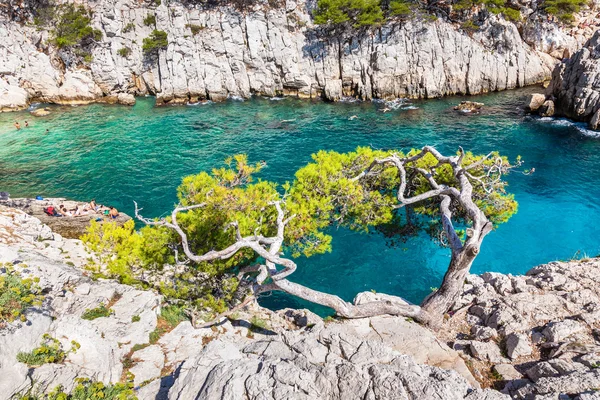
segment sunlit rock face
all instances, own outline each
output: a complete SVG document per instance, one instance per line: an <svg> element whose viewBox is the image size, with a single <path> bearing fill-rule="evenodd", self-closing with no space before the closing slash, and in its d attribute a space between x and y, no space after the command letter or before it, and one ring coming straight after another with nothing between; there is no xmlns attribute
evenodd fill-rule
<svg viewBox="0 0 600 400"><path fill-rule="evenodd" d="M553 67L565 54L573 53L592 35L595 19L582 23L582 29L565 29L540 17L527 7L524 12L534 14L518 27L497 16L490 15L476 33L467 33L454 24L439 19L434 21L416 18L411 21L389 23L378 29L334 34L312 24L311 3L289 0L275 9L259 2L243 11L230 7L202 7L193 3L163 2L158 6L131 0L83 1L94 13L92 26L102 32L102 39L94 48L86 67L76 66L73 59L47 45L50 33L10 20L7 15L0 17L0 72L4 80L0 85L0 110L18 109L32 101L44 101L62 104L79 104L100 100L131 104L131 98L118 97L119 92L139 95L156 94L159 103L187 103L205 99L222 100L230 96L248 97L254 94L270 96L289 95L304 97L323 97L335 101L344 96L356 96L363 99L408 97L429 98L455 94L473 94L513 88L541 82L549 78ZM155 28L168 34L168 47L151 56L143 55L142 42ZM155 24L145 25L144 19L150 14L155 15ZM129 54L124 56L118 51L129 48ZM27 94L17 91L18 86L25 89ZM588 21L588 17L582 14L580 21Z"/></svg>

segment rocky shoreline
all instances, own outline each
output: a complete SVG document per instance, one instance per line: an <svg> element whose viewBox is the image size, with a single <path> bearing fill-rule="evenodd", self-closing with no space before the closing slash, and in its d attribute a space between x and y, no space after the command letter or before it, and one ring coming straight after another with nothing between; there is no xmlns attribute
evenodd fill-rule
<svg viewBox="0 0 600 400"><path fill-rule="evenodd" d="M261 399L307 398L320 399L368 398L373 399L561 399L595 400L600 382L600 322L600 260L594 259L540 265L522 276L496 274L470 275L463 293L448 320L437 334L405 318L387 316L329 322L305 310L268 311L252 304L210 328L194 329L187 320L153 338L151 334L161 327L161 296L104 279L91 280L84 268L89 256L79 241L56 235L36 218L14 208L0 205L0 263L9 263L25 276L37 277L46 297L41 306L27 311L27 323L15 322L0 330L0 398L8 398L34 384L38 391L49 390L60 384L67 390L72 389L75 377L88 377L108 383L132 378L138 399L240 398ZM16 361L15 354L35 348L45 332L68 346L73 339L82 347L60 364L45 364L34 369ZM109 304L111 315L92 320L81 319L82 314L100 304ZM393 301L393 296L368 293L358 294L366 299L381 295Z"/></svg>
<svg viewBox="0 0 600 400"><path fill-rule="evenodd" d="M58 210L59 206L63 205L74 214L78 208L83 210L89 204L62 198L47 198L41 199L23 198L5 199L0 199L0 206L4 206L19 209L36 218L43 224L48 226L54 234L58 234L67 239L79 239L86 231L91 221L99 221L97 222L109 221L108 217L100 210L97 212L85 211L80 215L66 215L62 217L55 217L47 215L44 211L45 208L51 206ZM132 219L127 214L120 212L117 218L111 218L110 221L121 225ZM42 237L42 239L48 239L53 235L47 231Z"/></svg>
<svg viewBox="0 0 600 400"><path fill-rule="evenodd" d="M416 17L404 22L391 22L378 29L331 34L329 30L313 25L312 18L313 2L287 0L276 8L259 2L242 11L233 7L205 6L163 1L159 7L131 0L81 1L94 12L92 24L103 36L93 50L89 64L83 67L65 64L56 49L47 45L49 32L24 23L15 22L0 13L0 111L24 109L33 102L64 104L85 104L98 101L133 105L136 96L156 95L158 104L193 103L203 99L220 101L232 96L247 98L253 95L275 96L286 95L308 98L322 97L333 102L347 95L363 99L380 98L430 98L456 94L476 94L525 86L548 80L554 67L565 54L575 52L593 33L599 22L592 11L583 11L577 15L576 28L570 28L549 20L528 1L522 2L523 21L516 24L490 13L476 32L467 32L457 24L441 19ZM167 32L169 45L154 59L147 58L142 51L142 41L155 29ZM148 15L154 15L154 24L144 22ZM124 48L130 49L125 57L118 53Z"/></svg>

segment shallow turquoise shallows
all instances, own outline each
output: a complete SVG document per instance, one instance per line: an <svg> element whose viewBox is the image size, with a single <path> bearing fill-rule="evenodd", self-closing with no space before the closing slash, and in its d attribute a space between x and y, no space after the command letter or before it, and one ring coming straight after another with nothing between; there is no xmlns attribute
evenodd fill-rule
<svg viewBox="0 0 600 400"><path fill-rule="evenodd" d="M358 145L400 149L433 145L445 152L454 152L460 145L479 154L497 150L512 158L522 155L528 168L536 167L533 175L514 174L509 177L510 187L519 203L518 214L487 237L472 272L494 271L517 274L541 263L600 254L600 140L586 135L585 130L566 121L542 120L524 116L520 108L529 89L476 97L472 99L487 104L482 115L461 115L451 109L462 98L451 98L419 102L383 113L384 104L367 102L331 104L290 99L280 100L259 99L192 106L154 108L154 99L140 99L135 107L96 105L76 107L53 107L50 117L37 118L25 113L0 114L0 191L8 191L13 196L58 196L83 200L96 199L131 214L134 199L142 206L147 216L159 216L171 209L176 200L176 188L183 176L218 166L227 155L244 152L253 160L267 160L268 166L260 176L280 182L292 179L295 170L310 161L310 154L320 149L351 150ZM424 237L414 238L396 247L389 247L381 237L334 230L333 253L298 260L299 268L292 279L315 288L335 293L350 301L358 291L372 290L403 296L417 303L434 287L438 286L449 260L449 250L440 248ZM303 306L307 304L281 295L274 295L261 301L270 307ZM17 132L13 126L14 120L29 121L30 127Z"/></svg>

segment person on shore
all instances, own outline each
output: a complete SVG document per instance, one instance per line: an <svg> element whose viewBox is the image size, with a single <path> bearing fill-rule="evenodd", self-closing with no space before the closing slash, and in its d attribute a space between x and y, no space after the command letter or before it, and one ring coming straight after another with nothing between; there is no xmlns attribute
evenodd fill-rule
<svg viewBox="0 0 600 400"><path fill-rule="evenodd" d="M60 212L65 216L72 217L73 215L73 213L66 208L64 204L61 204L59 207Z"/></svg>
<svg viewBox="0 0 600 400"><path fill-rule="evenodd" d="M19 122L17 120L14 125L17 130L20 130L21 128L21 126Z"/></svg>
<svg viewBox="0 0 600 400"><path fill-rule="evenodd" d="M99 211L98 210L98 207L96 203L95 199L92 199L88 205L83 209L86 209L95 212Z"/></svg>
<svg viewBox="0 0 600 400"><path fill-rule="evenodd" d="M110 206L112 207L109 207L110 210L108 216L112 219L116 219L119 215L119 214L118 210L114 207Z"/></svg>

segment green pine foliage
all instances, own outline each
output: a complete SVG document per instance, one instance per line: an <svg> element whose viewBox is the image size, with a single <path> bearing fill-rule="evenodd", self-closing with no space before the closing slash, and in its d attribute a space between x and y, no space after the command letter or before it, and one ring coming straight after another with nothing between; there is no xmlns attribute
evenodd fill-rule
<svg viewBox="0 0 600 400"><path fill-rule="evenodd" d="M389 5L389 11L391 16L401 17L405 18L409 16L413 13L413 4L405 0L392 0Z"/></svg>
<svg viewBox="0 0 600 400"><path fill-rule="evenodd" d="M406 223L394 207L400 178L397 168L381 165L379 173L368 179L352 180L355 176L369 166L374 159L386 157L393 152L361 147L350 153L321 151L313 155L313 161L296 172L293 181L280 185L257 178L263 165L250 163L244 154L227 158L223 167L185 177L177 191L180 204L184 206L204 204L200 207L177 214L177 222L187 235L191 251L197 255L226 248L236 241L236 229L230 224L235 220L241 236L258 235L273 237L277 230L277 212L272 202L285 200L282 205L288 215L294 215L287 225L284 238L285 254L295 257L307 257L331 251L331 237L328 233L332 226L342 226L363 233L382 231L387 237L406 235ZM245 291L236 274L240 268L257 262L257 255L246 247L229 258L191 264L157 287L169 302L178 306L165 307L156 331L151 334L150 343L156 342L162 334L185 318L184 307L190 307L212 315L225 311L245 296ZM179 261L183 261L179 236L164 227L147 226L136 232L132 224L121 227L94 224L83 239L86 246L96 252L111 274L133 280L142 273L160 272L165 263L174 264L173 250L178 249ZM500 160L507 164L507 159L496 154L470 170L471 175L493 182L493 190L488 192L479 185L473 185L473 199L495 226L505 222L517 211L517 204L512 195L506 192L506 182L496 176L487 176L485 168ZM418 215L413 227L438 239L441 226L438 200L432 199L412 206L410 211ZM449 165L435 167L434 179L441 185L457 185ZM411 181L407 196L417 194L429 189L428 182L415 176ZM437 160L428 154L406 168L431 168L437 165ZM467 152L462 162L467 166L483 158ZM455 210L454 217L458 226L467 220L463 210ZM414 155L415 150L407 153L392 151L401 157Z"/></svg>
<svg viewBox="0 0 600 400"><path fill-rule="evenodd" d="M549 14L557 17L561 21L567 23L572 22L574 18L573 14L579 12L581 7L585 5L585 1L579 0L545 0L542 4L542 9Z"/></svg>
<svg viewBox="0 0 600 400"><path fill-rule="evenodd" d="M143 39L143 46L142 46L144 54L152 54L157 52L162 49L166 49L168 45L168 37L166 32L159 30L154 30L149 37Z"/></svg>
<svg viewBox="0 0 600 400"><path fill-rule="evenodd" d="M143 21L144 25L149 26L154 26L156 23L156 16L153 14L148 14L144 19Z"/></svg>
<svg viewBox="0 0 600 400"><path fill-rule="evenodd" d="M350 22L355 27L379 25L385 21L384 14L379 0L319 0L314 15L314 20L316 24L330 24L335 25Z"/></svg>
<svg viewBox="0 0 600 400"><path fill-rule="evenodd" d="M127 33L133 31L135 28L135 24L131 22L124 27L122 31L123 33Z"/></svg>
<svg viewBox="0 0 600 400"><path fill-rule="evenodd" d="M0 330L4 327L15 320L26 321L25 311L30 307L42 305L43 297L41 290L37 285L39 278L22 278L20 274L9 264L2 264L0 268L5 270L4 274L0 275Z"/></svg>
<svg viewBox="0 0 600 400"><path fill-rule="evenodd" d="M128 47L124 47L116 51L118 52L116 53L122 57L126 58L131 54L132 50Z"/></svg>
<svg viewBox="0 0 600 400"><path fill-rule="evenodd" d="M51 30L52 42L59 48L69 48L83 45L91 40L98 41L102 39L102 35L101 31L91 27L91 22L92 12L83 6L77 6L69 3L58 7L58 18L55 22L55 27Z"/></svg>

